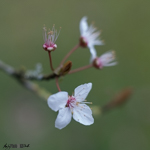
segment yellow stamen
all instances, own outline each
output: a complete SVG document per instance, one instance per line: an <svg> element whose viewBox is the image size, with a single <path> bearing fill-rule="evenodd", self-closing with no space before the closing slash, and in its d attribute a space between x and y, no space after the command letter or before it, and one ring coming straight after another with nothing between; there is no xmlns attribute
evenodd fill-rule
<svg viewBox="0 0 150 150"><path fill-rule="evenodd" d="M49 35L53 35L54 32L53 31L49 31L48 34Z"/></svg>

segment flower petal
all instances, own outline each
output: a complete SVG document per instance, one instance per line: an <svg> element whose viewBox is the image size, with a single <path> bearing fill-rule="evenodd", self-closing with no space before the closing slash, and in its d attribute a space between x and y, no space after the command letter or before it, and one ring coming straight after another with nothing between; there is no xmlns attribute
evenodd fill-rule
<svg viewBox="0 0 150 150"><path fill-rule="evenodd" d="M59 113L56 119L55 123L55 127L59 129L61 129L65 127L70 123L72 116L72 115L71 111L69 107L65 107L65 108L59 110Z"/></svg>
<svg viewBox="0 0 150 150"><path fill-rule="evenodd" d="M94 47L92 46L90 46L89 48L90 50L91 55L90 62L91 64L93 60L97 57L97 53Z"/></svg>
<svg viewBox="0 0 150 150"><path fill-rule="evenodd" d="M78 104L78 106L73 109L73 116L74 120L75 120L80 123L84 125L90 125L94 123L94 118L93 117L90 109L89 106L88 106L84 104Z"/></svg>
<svg viewBox="0 0 150 150"><path fill-rule="evenodd" d="M67 102L68 98L68 93L63 91L62 91L60 92L59 92L50 96L48 99L48 105L52 110L57 111L60 109L64 108Z"/></svg>
<svg viewBox="0 0 150 150"><path fill-rule="evenodd" d="M78 103L78 107L77 105L78 109L81 109L79 110L83 111L89 114L92 114L92 110L91 109L88 105L80 103L79 105Z"/></svg>
<svg viewBox="0 0 150 150"><path fill-rule="evenodd" d="M84 101L90 91L92 87L92 83L87 83L89 84L85 84L78 86L79 87L75 88L74 93L75 97L77 101L77 102L81 102Z"/></svg>
<svg viewBox="0 0 150 150"><path fill-rule="evenodd" d="M99 60L102 64L102 66L113 66L117 64L117 62L115 62L115 52L114 51L110 51L108 52L107 52L102 55L98 58Z"/></svg>
<svg viewBox="0 0 150 150"><path fill-rule="evenodd" d="M80 23L80 27L79 25L80 29L80 31L82 37L84 33L88 30L87 17L84 16L81 20Z"/></svg>
<svg viewBox="0 0 150 150"><path fill-rule="evenodd" d="M105 67L117 65L117 62L111 62L113 63L105 64Z"/></svg>

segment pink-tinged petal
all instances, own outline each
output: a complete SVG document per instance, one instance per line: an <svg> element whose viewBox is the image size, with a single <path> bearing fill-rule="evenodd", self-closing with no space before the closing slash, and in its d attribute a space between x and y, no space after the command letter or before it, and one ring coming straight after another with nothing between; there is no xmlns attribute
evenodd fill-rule
<svg viewBox="0 0 150 150"><path fill-rule="evenodd" d="M77 102L81 102L84 101L90 91L92 87L92 83L87 83L89 84L84 84L79 86L76 88L75 88L74 92L75 98Z"/></svg>
<svg viewBox="0 0 150 150"><path fill-rule="evenodd" d="M88 29L87 18L88 17L83 17L80 22L80 27L79 25L80 29L81 36L83 36L84 32L85 34Z"/></svg>
<svg viewBox="0 0 150 150"><path fill-rule="evenodd" d="M74 120L75 120L80 123L84 125L90 125L94 123L94 119L91 113L91 110L89 110L90 108L86 105L84 103L84 106L80 104L78 105L80 106L75 107L73 110L73 116Z"/></svg>
<svg viewBox="0 0 150 150"><path fill-rule="evenodd" d="M117 64L117 62L115 62L115 52L113 51L109 51L111 52L107 52L102 55L98 58L98 61L101 62L102 66L113 66Z"/></svg>
<svg viewBox="0 0 150 150"><path fill-rule="evenodd" d="M72 116L72 115L71 111L69 107L65 107L65 108L59 110L59 112L55 122L55 127L59 129L61 129L65 127L70 123Z"/></svg>
<svg viewBox="0 0 150 150"><path fill-rule="evenodd" d="M48 105L52 110L57 111L60 109L64 108L67 102L68 98L68 93L63 91L59 92L55 94L54 94L49 97L47 103L48 101Z"/></svg>

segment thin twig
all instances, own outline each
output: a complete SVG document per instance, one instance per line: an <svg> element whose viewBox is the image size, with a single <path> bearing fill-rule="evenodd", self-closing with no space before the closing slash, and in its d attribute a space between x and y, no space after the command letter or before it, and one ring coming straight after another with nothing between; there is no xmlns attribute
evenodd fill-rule
<svg viewBox="0 0 150 150"><path fill-rule="evenodd" d="M59 92L61 91L59 84L58 77L56 77L56 85Z"/></svg>
<svg viewBox="0 0 150 150"><path fill-rule="evenodd" d="M70 71L68 74L70 74L78 72L89 68L93 67L93 64L89 64L89 65L84 66Z"/></svg>
<svg viewBox="0 0 150 150"><path fill-rule="evenodd" d="M51 70L54 71L54 69L52 63L51 53L52 52L48 51L50 63Z"/></svg>
<svg viewBox="0 0 150 150"><path fill-rule="evenodd" d="M78 44L67 54L61 62L60 65L63 65L67 58L78 48L79 48L80 44Z"/></svg>
<svg viewBox="0 0 150 150"><path fill-rule="evenodd" d="M25 79L32 80L40 80L38 81L43 80L49 80L57 78L55 77L60 77L60 76L54 73L51 74L45 75L29 76L26 76L25 74Z"/></svg>

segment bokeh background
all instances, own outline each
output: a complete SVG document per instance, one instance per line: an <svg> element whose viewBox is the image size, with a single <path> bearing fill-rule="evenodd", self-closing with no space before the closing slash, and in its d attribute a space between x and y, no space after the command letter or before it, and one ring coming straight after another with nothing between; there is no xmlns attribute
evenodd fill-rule
<svg viewBox="0 0 150 150"><path fill-rule="evenodd" d="M33 69L38 62L42 63L44 73L50 73L48 54L42 48L43 41L42 32L43 25L50 27L55 24L56 28L63 27L57 42L58 49L52 53L53 63L56 68L62 59L69 50L77 44L80 35L79 28L79 21L84 16L88 16L89 25L93 20L98 28L102 30L101 38L105 41L105 45L96 47L98 55L113 49L116 53L118 64L117 66L105 68L101 71L93 68L82 72L66 76L60 84L62 90L67 91L72 94L74 88L81 84L91 82L93 83L93 87L87 99L88 101L92 101L94 105L101 106L105 104L117 93L121 90L127 87L131 87L135 90L128 103L121 107L101 116L95 116L95 123L90 126L85 126L78 123L73 120L66 128L59 130L54 127L54 124L57 114L48 107L46 101L29 91L23 87L11 77L0 70L0 149L3 149L4 144L30 144L30 148L25 149L38 150L44 149L57 150L78 150L82 149L91 150L148 150L150 149L150 73L149 65L150 61L150 0L129 0L92 0L44 0L40 1L34 0L1 0L0 5L0 59L18 69L23 66L29 69ZM73 63L73 68L75 68L88 64L90 56L89 50L80 48L69 58ZM47 81L37 82L41 87L52 93L56 93L57 89L54 81Z"/></svg>

